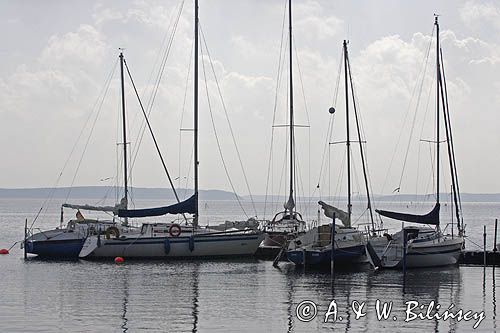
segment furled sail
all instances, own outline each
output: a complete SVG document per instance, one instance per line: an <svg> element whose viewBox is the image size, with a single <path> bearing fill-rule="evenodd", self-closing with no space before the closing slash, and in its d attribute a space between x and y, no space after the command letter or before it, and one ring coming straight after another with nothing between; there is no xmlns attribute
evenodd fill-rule
<svg viewBox="0 0 500 333"><path fill-rule="evenodd" d="M81 210L96 211L108 212L112 212L115 215L117 215L119 210L125 208L126 206L125 198L123 198L120 203L115 205L116 206L102 206L84 205L72 204L66 203L62 204L62 207Z"/></svg>
<svg viewBox="0 0 500 333"><path fill-rule="evenodd" d="M194 214L197 212L196 201L196 195L191 196L191 197L184 201L168 206L140 209L129 210L125 209L118 209L118 217L146 217L159 216L167 214L181 214L185 213Z"/></svg>
<svg viewBox="0 0 500 333"><path fill-rule="evenodd" d="M328 218L333 218L333 217L335 213L335 218L339 219L343 224L344 226L349 227L350 227L350 222L348 213L344 211L333 206L329 205L322 201L317 202L322 208L324 212L325 216L330 217Z"/></svg>
<svg viewBox="0 0 500 333"><path fill-rule="evenodd" d="M440 204L437 202L433 209L428 213L424 215L418 215L403 213L394 212L382 210L376 210L376 212L383 216L394 219L402 221L417 223L424 224L435 225L439 225L439 220Z"/></svg>

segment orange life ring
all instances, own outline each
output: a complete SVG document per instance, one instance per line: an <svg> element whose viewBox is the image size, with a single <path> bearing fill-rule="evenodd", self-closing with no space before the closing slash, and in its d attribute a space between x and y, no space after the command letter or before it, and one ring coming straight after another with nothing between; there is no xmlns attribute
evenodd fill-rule
<svg viewBox="0 0 500 333"><path fill-rule="evenodd" d="M181 234L182 230L179 224L172 224L169 229L169 234L173 237L177 237Z"/></svg>

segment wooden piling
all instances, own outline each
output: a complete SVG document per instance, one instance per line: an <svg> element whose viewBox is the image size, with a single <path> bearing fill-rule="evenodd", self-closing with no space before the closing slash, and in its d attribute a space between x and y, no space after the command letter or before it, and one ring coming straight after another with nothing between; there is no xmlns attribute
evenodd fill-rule
<svg viewBox="0 0 500 333"><path fill-rule="evenodd" d="M332 223L331 234L331 273L332 279L334 276L334 263L335 245L335 233L336 229L335 224L335 213L333 213Z"/></svg>
<svg viewBox="0 0 500 333"><path fill-rule="evenodd" d="M407 244L407 236L406 232L404 228L404 222L402 223L403 243L403 292L405 292L406 276L406 262Z"/></svg>
<svg viewBox="0 0 500 333"><path fill-rule="evenodd" d="M27 259L27 248L26 241L28 237L28 233L27 224L28 222L26 217L25 221L24 234L23 248L24 252L24 259Z"/></svg>
<svg viewBox="0 0 500 333"><path fill-rule="evenodd" d="M483 226L483 266L486 267L486 235L486 226Z"/></svg>
<svg viewBox="0 0 500 333"><path fill-rule="evenodd" d="M493 251L495 252L499 251L497 249L497 231L498 223L498 219L495 219L495 225L494 242L494 246Z"/></svg>

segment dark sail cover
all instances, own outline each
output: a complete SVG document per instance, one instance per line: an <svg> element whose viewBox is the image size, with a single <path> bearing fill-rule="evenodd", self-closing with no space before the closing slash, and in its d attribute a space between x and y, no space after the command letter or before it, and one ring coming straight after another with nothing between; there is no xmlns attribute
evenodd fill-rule
<svg viewBox="0 0 500 333"><path fill-rule="evenodd" d="M424 215L418 215L403 213L394 212L381 210L376 210L376 212L383 216L394 219L402 221L417 223L424 224L435 225L439 225L439 220L440 204L437 202L433 209L428 213Z"/></svg>
<svg viewBox="0 0 500 333"><path fill-rule="evenodd" d="M184 201L168 206L141 209L129 210L122 209L118 210L118 217L146 217L159 216L167 214L180 214L184 213L195 214L197 209L196 208L196 194Z"/></svg>

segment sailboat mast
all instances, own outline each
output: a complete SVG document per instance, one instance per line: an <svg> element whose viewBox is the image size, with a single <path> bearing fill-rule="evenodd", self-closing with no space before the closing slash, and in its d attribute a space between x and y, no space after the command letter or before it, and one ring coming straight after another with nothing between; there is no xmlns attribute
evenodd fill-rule
<svg viewBox="0 0 500 333"><path fill-rule="evenodd" d="M354 86L353 82L349 58L346 53L349 73L349 78L350 86L352 97L354 113L355 116L357 133L359 146L361 160L365 186L367 199L367 209L369 210L372 229L372 233L375 234L375 225L372 208L371 202L370 189L368 182L368 177L366 164L360 127L357 107L354 90Z"/></svg>
<svg viewBox="0 0 500 333"><path fill-rule="evenodd" d="M352 209L351 198L351 173L350 175L351 170L350 151L350 137L349 114L349 110L348 73L348 68L347 61L348 55L347 46L347 42L345 39L343 43L344 59L345 86L345 96L346 118L346 136L347 158L347 190L348 206L347 204L349 227L351 222Z"/></svg>
<svg viewBox="0 0 500 333"><path fill-rule="evenodd" d="M439 31L438 16L435 17L436 35L436 75L437 73L436 82L436 135L436 204L439 204L440 200L439 198L440 168L440 115L440 103L439 99L440 95L440 60L439 56L440 52L439 37Z"/></svg>
<svg viewBox="0 0 500 333"><path fill-rule="evenodd" d="M292 60L293 56L293 50L292 43L293 39L292 34L292 2L293 1L289 0L289 71L290 103L290 160L290 182L289 203L293 202L294 180L294 120L293 97L293 64ZM293 211L293 207L289 207L291 213Z"/></svg>
<svg viewBox="0 0 500 333"><path fill-rule="evenodd" d="M194 97L194 129L193 127L194 135L194 183L195 207L195 212L193 220L193 225L195 228L198 224L198 217L199 213L198 208L198 167L199 163L198 158L198 29L199 31L198 25L199 21L198 16L198 0L195 0L195 11L194 34Z"/></svg>
<svg viewBox="0 0 500 333"><path fill-rule="evenodd" d="M124 209L127 209L128 205L128 182L127 159L127 146L126 115L125 102L124 79L124 59L123 52L120 52L119 58L120 58L121 82L121 91L122 113L122 118L123 140L123 145L124 179L124 197L125 205ZM123 224L128 224L127 218Z"/></svg>

